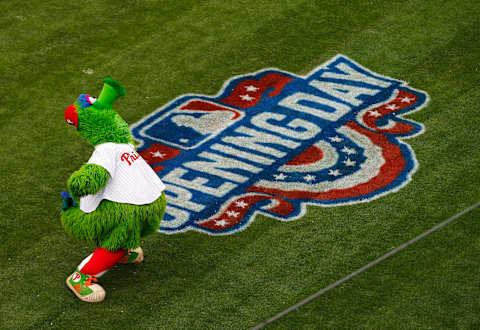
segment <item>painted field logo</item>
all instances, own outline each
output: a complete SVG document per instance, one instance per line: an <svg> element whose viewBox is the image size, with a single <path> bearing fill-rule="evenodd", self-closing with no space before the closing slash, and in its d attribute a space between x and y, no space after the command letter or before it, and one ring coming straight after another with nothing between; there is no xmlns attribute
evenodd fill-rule
<svg viewBox="0 0 480 330"><path fill-rule="evenodd" d="M260 213L285 221L301 217L305 212L307 204L326 206L342 205L368 201L398 190L407 183L417 166L413 151L401 140L423 133L423 126L401 116L420 109L429 101L426 93L408 87L405 82L379 75L370 71L343 55L338 55L304 77L274 69L267 69L252 74L236 77L227 82L217 96L183 95L132 126L134 137L143 143L138 151L151 165L167 186L168 202L165 218L159 231L171 233L193 229L211 234L228 234L244 229Z"/></svg>

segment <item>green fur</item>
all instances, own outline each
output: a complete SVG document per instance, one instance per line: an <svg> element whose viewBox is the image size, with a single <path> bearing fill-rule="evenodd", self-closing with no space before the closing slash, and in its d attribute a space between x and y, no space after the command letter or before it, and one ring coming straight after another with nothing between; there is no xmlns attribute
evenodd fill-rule
<svg viewBox="0 0 480 330"><path fill-rule="evenodd" d="M127 93L122 85L111 78L105 78L103 88L96 102L92 105L82 110L77 102L74 103L77 111L79 122L78 129L78 133L89 142L93 146L108 142L121 143L129 143L132 138L128 125L113 109L113 102Z"/></svg>
<svg viewBox="0 0 480 330"><path fill-rule="evenodd" d="M68 181L68 188L72 195L77 201L81 197L92 194L95 194L105 187L110 177L109 172L101 166L94 164L84 164L82 167L71 175Z"/></svg>
<svg viewBox="0 0 480 330"><path fill-rule="evenodd" d="M128 125L112 108L104 109L100 109L96 108L97 101L95 104L87 108L78 110L77 111L79 119L79 124L78 133L89 142L93 146L108 142L121 143L129 143L132 138Z"/></svg>
<svg viewBox="0 0 480 330"><path fill-rule="evenodd" d="M70 208L66 211L62 212L61 218L62 224L68 233L79 240L87 242L95 246L100 246L111 251L122 249L132 250L140 245L140 238L157 231L164 214L166 203L165 193L151 204L143 205L137 205L116 203L107 200L103 200L95 211L90 213L84 213L78 207Z"/></svg>
<svg viewBox="0 0 480 330"><path fill-rule="evenodd" d="M143 205L136 205L120 203L104 200L100 203L96 210L90 213L85 213L77 207L73 207L62 212L61 217L62 224L67 232L78 239L109 250L126 249L133 249L139 246L140 238L157 230L163 217L166 205L165 193L151 204ZM123 144L129 143L133 140L127 123L112 109L112 103L126 92L122 85L110 78L106 78L100 96L94 104L84 109L75 103L79 121L77 132L93 146L109 142ZM77 171L72 174L68 181L69 192L78 200L83 196L96 193L106 186L110 177L108 171L102 167L94 164L85 164Z"/></svg>

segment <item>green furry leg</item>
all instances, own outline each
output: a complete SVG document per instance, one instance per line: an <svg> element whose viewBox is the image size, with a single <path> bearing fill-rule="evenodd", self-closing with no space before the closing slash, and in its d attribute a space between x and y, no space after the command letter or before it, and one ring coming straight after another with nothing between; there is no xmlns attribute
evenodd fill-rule
<svg viewBox="0 0 480 330"><path fill-rule="evenodd" d="M132 250L140 245L140 238L150 234L158 230L161 221L164 215L166 204L166 198L164 193L158 199L150 204L144 205L136 205L119 203L103 200L95 211L90 213L84 213L78 207L70 208L62 213L61 218L62 224L68 233L79 240L87 242L97 247L102 247L112 251L120 249Z"/></svg>
<svg viewBox="0 0 480 330"><path fill-rule="evenodd" d="M163 220L164 215L167 202L166 197L164 191L161 196L154 202L155 204L151 211L152 216L149 221L144 222L142 228L140 235L142 237L144 237L158 231L160 224L161 220Z"/></svg>

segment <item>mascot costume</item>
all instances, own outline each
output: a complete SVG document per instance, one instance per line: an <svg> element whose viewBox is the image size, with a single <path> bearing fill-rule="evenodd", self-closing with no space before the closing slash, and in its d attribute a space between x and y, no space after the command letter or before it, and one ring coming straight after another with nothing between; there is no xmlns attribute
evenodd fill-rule
<svg viewBox="0 0 480 330"><path fill-rule="evenodd" d="M157 231L164 214L166 203L164 191L165 187L154 171L135 150L132 137L127 124L114 110L112 105L115 100L126 93L123 86L111 78L106 78L98 100L84 93L65 110L65 120L71 125L75 126L79 134L91 144L95 149L88 162L70 176L68 183L69 192L62 192L63 202L61 221L66 231L75 238L90 243L96 247L92 254L83 260L74 272L66 280L67 285L79 299L88 302L101 302L106 296L105 290L98 284L92 283L117 263L139 263L143 261L143 252L140 246L140 238Z"/></svg>

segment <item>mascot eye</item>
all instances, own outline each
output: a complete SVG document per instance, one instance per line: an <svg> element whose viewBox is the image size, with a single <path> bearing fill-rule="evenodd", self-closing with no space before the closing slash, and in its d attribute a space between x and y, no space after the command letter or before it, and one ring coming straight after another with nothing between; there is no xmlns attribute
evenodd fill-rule
<svg viewBox="0 0 480 330"><path fill-rule="evenodd" d="M92 97L87 94L81 94L77 99L77 103L79 104L81 109L84 109L90 107L94 102L95 104L96 98L94 97Z"/></svg>

